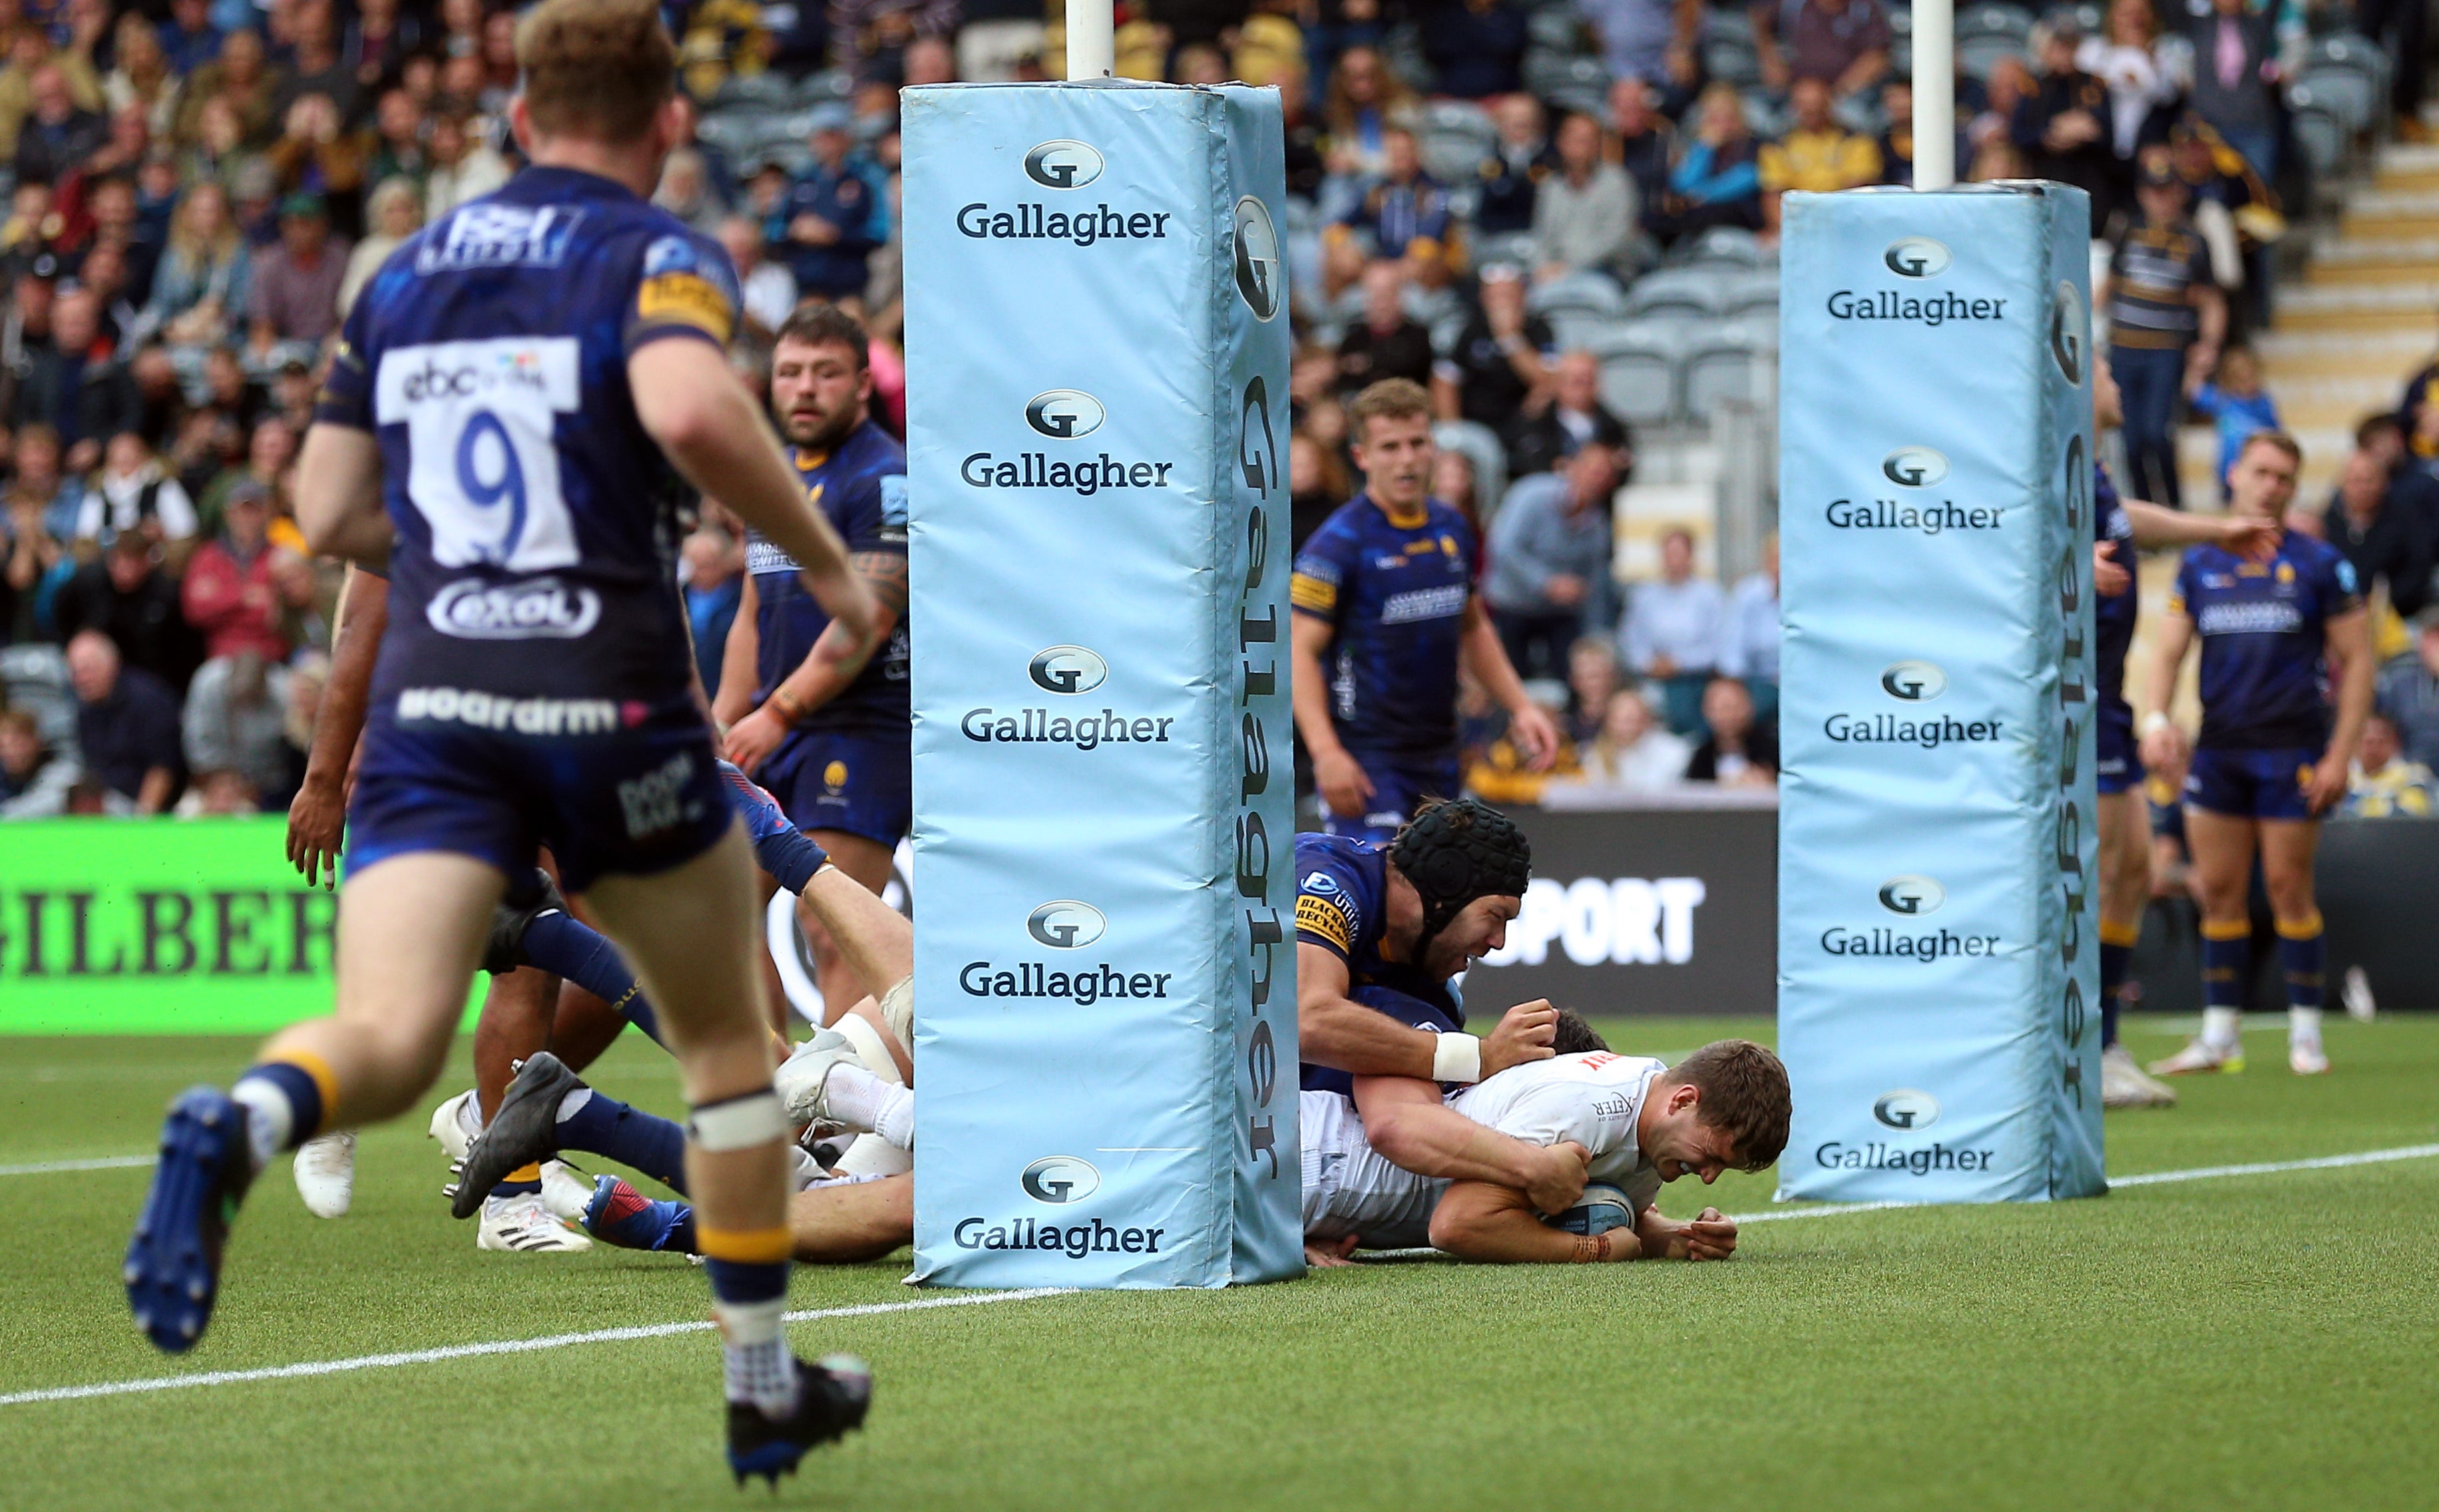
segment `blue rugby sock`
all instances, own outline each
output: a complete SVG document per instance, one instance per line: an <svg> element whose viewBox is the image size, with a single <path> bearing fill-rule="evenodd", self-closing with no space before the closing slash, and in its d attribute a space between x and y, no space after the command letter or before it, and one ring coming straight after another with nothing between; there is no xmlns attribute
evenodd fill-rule
<svg viewBox="0 0 2439 1512"><path fill-rule="evenodd" d="M553 910L538 916L526 926L522 944L523 953L530 965L574 982L599 997L659 1044L667 1045L658 1031L656 1013L612 941L565 913Z"/></svg>
<svg viewBox="0 0 2439 1512"><path fill-rule="evenodd" d="M2202 923L2200 948L2205 1007L2232 1014L2240 1013L2243 1002L2244 979L2251 954L2251 925L2241 920L2225 924Z"/></svg>
<svg viewBox="0 0 2439 1512"><path fill-rule="evenodd" d="M2278 921L2279 952L2290 1008L2307 1010L2316 1015L2323 1005L2324 940L2322 917L2317 912L2304 921Z"/></svg>
<svg viewBox="0 0 2439 1512"><path fill-rule="evenodd" d="M255 1169L260 1170L275 1153L300 1146L318 1132L326 1116L326 1090L332 1075L318 1056L296 1054L258 1063L248 1069L231 1088L231 1098L248 1109L249 1155Z"/></svg>
<svg viewBox="0 0 2439 1512"><path fill-rule="evenodd" d="M556 1135L560 1147L601 1155L632 1166L683 1194L686 1191L684 1159L685 1140L684 1128L672 1121L644 1112L589 1088L571 1093L559 1110Z"/></svg>
<svg viewBox="0 0 2439 1512"><path fill-rule="evenodd" d="M2121 998L2129 971L2135 931L2104 922L2099 927L2099 981L2105 1048L2119 1042Z"/></svg>
<svg viewBox="0 0 2439 1512"><path fill-rule="evenodd" d="M609 1243L632 1249L688 1254L697 1253L693 1208L687 1202L648 1201L627 1183L612 1175L600 1178L607 1189L599 1190L587 1216L587 1231Z"/></svg>

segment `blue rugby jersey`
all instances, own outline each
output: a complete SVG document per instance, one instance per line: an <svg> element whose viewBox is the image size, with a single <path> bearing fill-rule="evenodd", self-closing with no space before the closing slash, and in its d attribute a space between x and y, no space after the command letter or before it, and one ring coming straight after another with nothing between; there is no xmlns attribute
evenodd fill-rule
<svg viewBox="0 0 2439 1512"><path fill-rule="evenodd" d="M869 419L858 424L833 453L826 455L791 449L792 460L810 502L827 515L850 553L889 553L903 557L907 550L906 455L901 445ZM803 663L831 618L806 588L792 558L757 532L748 532L747 563L757 596L757 703ZM839 695L810 713L800 729L859 734L906 734L911 728L907 616L900 614L888 642Z"/></svg>
<svg viewBox="0 0 2439 1512"><path fill-rule="evenodd" d="M2124 679L2127 655L2139 614L2139 557L2133 546L2131 522L2105 465L2095 463L2092 498L2095 542L2110 544L2110 559L2133 578L2124 593L2115 596L2094 596L2095 650L2099 702L2102 705L2125 705Z"/></svg>
<svg viewBox="0 0 2439 1512"><path fill-rule="evenodd" d="M385 507L395 525L388 626L371 689L378 705L412 683L508 697L482 701L526 735L594 734L614 700L619 723L635 725L648 708L688 696L689 666L683 608L674 585L674 511L685 487L639 422L628 382L627 359L649 341L680 336L725 347L739 305L734 273L721 246L613 181L572 169L527 168L497 192L461 206L410 239L383 264L352 310L316 409L316 419L376 433L381 446Z"/></svg>
<svg viewBox="0 0 2439 1512"><path fill-rule="evenodd" d="M2167 607L2191 618L2202 644L2199 681L2204 720L2198 743L2202 748L2234 749L2321 748L2330 726L2323 651L2325 622L2361 607L2352 564L2324 543L2288 530L2271 560L2257 563L2210 544L2187 549Z"/></svg>
<svg viewBox="0 0 2439 1512"><path fill-rule="evenodd" d="M1432 499L1411 524L1398 525L1362 492L1314 530L1295 558L1291 591L1293 611L1330 622L1336 633L1326 657L1333 718L1341 739L1353 751L1398 756L1445 756L1456 742L1455 702L1458 658L1465 615L1478 574L1480 547L1473 529L1456 509Z"/></svg>

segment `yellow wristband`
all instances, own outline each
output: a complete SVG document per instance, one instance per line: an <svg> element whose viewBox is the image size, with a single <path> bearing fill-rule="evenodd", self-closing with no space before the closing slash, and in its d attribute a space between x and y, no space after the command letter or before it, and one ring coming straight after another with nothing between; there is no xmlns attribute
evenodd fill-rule
<svg viewBox="0 0 2439 1512"><path fill-rule="evenodd" d="M792 725L801 722L807 712L804 703L782 685L774 688L768 702L776 706L783 717Z"/></svg>

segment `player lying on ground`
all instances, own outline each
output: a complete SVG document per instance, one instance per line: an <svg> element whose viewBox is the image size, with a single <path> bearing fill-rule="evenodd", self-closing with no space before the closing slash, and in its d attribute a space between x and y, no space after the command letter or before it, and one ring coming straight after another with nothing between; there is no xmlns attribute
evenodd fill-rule
<svg viewBox="0 0 2439 1512"><path fill-rule="evenodd" d="M860 1362L815 1366L794 1361L781 1328L787 1297L788 1127L775 1093L747 846L716 772L665 551L681 475L784 544L838 619L868 630L873 607L835 532L810 510L725 353L738 301L724 254L647 200L684 125L669 36L644 0L543 0L518 26L521 87L508 115L529 166L501 190L437 220L389 258L352 310L299 465L298 517L314 550L390 568L394 603L371 695L338 929L336 1012L277 1035L230 1094L197 1087L174 1104L122 1273L137 1325L165 1351L191 1348L212 1315L227 1226L254 1176L274 1155L326 1130L392 1118L420 1095L443 1064L496 903L543 843L650 985L694 1108L685 1157L722 1338L731 1469L774 1477L863 1419L870 1379Z"/></svg>

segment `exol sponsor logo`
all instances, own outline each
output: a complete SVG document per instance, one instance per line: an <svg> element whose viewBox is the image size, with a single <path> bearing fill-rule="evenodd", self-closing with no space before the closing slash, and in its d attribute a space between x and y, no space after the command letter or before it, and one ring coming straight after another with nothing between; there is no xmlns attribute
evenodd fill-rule
<svg viewBox="0 0 2439 1512"><path fill-rule="evenodd" d="M1880 687L1892 697L1908 702L1920 702L1937 698L1947 690L1948 680L1942 668L1929 661L1906 660L1893 664L1883 671L1879 680Z"/></svg>
<svg viewBox="0 0 2439 1512"><path fill-rule="evenodd" d="M1927 1149L1901 1150L1885 1144L1848 1145L1832 1140L1816 1147L1815 1163L1823 1168L1892 1170L1920 1178L1935 1171L1987 1172L1995 1151L1950 1148L1936 1142Z"/></svg>
<svg viewBox="0 0 2439 1512"><path fill-rule="evenodd" d="M1938 910L1946 900L1946 891L1939 882L1928 877L1909 875L1892 879L1879 888L1877 896L1882 906L1895 913L1909 916L1928 915Z"/></svg>
<svg viewBox="0 0 2439 1512"><path fill-rule="evenodd" d="M1283 301L1283 265L1276 230L1267 208L1257 197L1247 195L1236 201L1232 242L1232 259L1237 291L1256 319L1267 323L1274 318Z"/></svg>
<svg viewBox="0 0 2439 1512"><path fill-rule="evenodd" d="M497 585L472 578L444 585L427 605L426 619L438 631L458 638L495 640L547 638L579 639L595 627L601 614L601 600L592 589L568 586L550 577Z"/></svg>
<svg viewBox="0 0 2439 1512"><path fill-rule="evenodd" d="M2070 383L2080 387L2083 380L2084 356L2089 337L2089 322L2081 294L2072 282L2061 280L2056 287L2049 322L2049 347L2054 360Z"/></svg>
<svg viewBox="0 0 2439 1512"><path fill-rule="evenodd" d="M1022 164L1027 177L1044 187L1068 191L1088 186L1100 176L1106 164L1100 152L1087 143L1070 139L1055 139L1039 144L1026 153Z"/></svg>
<svg viewBox="0 0 2439 1512"><path fill-rule="evenodd" d="M1961 506L1949 501L1916 506L1891 499L1866 500L1838 499L1827 505L1825 517L1830 525L1839 529L1916 531L1930 537L1956 531L1996 530L2002 526L2001 513L1996 507Z"/></svg>
<svg viewBox="0 0 2439 1512"><path fill-rule="evenodd" d="M1108 663L1096 653L1082 646L1058 645L1040 651L1028 663L1028 676L1035 685L1054 694L1077 695L1099 687L1108 676Z"/></svg>
<svg viewBox="0 0 2439 1512"><path fill-rule="evenodd" d="M1969 297L1954 294L1925 295L1902 294L1893 290L1867 292L1838 290L1828 295L1825 306L1831 318L1842 321L1899 322L1935 328L1947 324L2002 321L2006 299Z"/></svg>
<svg viewBox="0 0 2439 1512"><path fill-rule="evenodd" d="M1037 906L1026 917L1027 934L1036 941L1050 948L1064 950L1080 949L1098 941L1106 932L1107 916L1095 906L1074 899L1058 899Z"/></svg>
<svg viewBox="0 0 2439 1512"><path fill-rule="evenodd" d="M1505 945L1483 958L1485 966L1543 965L1554 940L1575 965L1687 964L1695 956L1695 911L1707 899L1707 883L1694 876L1650 880L1584 878L1563 884L1552 878L1537 878L1528 883L1516 919L1508 926Z"/></svg>
<svg viewBox="0 0 2439 1512"><path fill-rule="evenodd" d="M1912 1089L1897 1089L1885 1094L1874 1102L1872 1112L1876 1120L1888 1128L1907 1130L1926 1129L1938 1122L1941 1111L1938 1101L1931 1094Z"/></svg>
<svg viewBox="0 0 2439 1512"><path fill-rule="evenodd" d="M1080 1158L1066 1156L1050 1156L1035 1161L1025 1167L1020 1178L1020 1184L1025 1195L1041 1202L1056 1205L1080 1201L1099 1190L1101 1179L1096 1167Z"/></svg>
<svg viewBox="0 0 2439 1512"><path fill-rule="evenodd" d="M1942 453L1927 447L1908 446L1894 451L1882 461L1881 471L1890 481L1908 488L1932 487L1947 478L1949 469L1948 460Z"/></svg>
<svg viewBox="0 0 2439 1512"><path fill-rule="evenodd" d="M396 718L401 722L449 722L495 731L547 737L594 735L640 724L648 711L643 703L596 699L518 698L451 687L410 687L399 694Z"/></svg>
<svg viewBox="0 0 2439 1512"><path fill-rule="evenodd" d="M1036 396L1024 408L1026 425L1041 436L1059 439L1077 439L1099 429L1107 416L1104 406L1091 395L1074 389L1052 389Z"/></svg>
<svg viewBox="0 0 2439 1512"><path fill-rule="evenodd" d="M1162 1228L1114 1227L1097 1218L1063 1228L1027 1218L998 1222L979 1217L963 1218L952 1229L952 1239L960 1249L988 1251L1022 1251L1060 1254L1077 1261L1095 1254L1159 1254L1159 1242L1166 1230Z"/></svg>
<svg viewBox="0 0 2439 1512"><path fill-rule="evenodd" d="M1892 272L1910 278L1932 277L1945 272L1952 260L1950 252L1947 245L1932 238L1921 236L1908 236L1892 242L1884 252L1882 262Z"/></svg>

